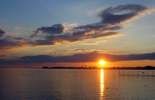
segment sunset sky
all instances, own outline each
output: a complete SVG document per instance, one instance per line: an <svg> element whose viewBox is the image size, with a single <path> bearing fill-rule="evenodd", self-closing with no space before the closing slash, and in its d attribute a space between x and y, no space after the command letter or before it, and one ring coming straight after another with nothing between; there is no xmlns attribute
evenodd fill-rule
<svg viewBox="0 0 155 100"><path fill-rule="evenodd" d="M134 66L155 65L155 0L88 0L1 0L0 7L0 67L4 67L10 66L14 67L18 65L19 66L45 65L52 65L52 63L56 63L54 65L65 64L63 63L70 64L73 66L81 66L83 62L91 66L90 61L91 63L101 58L103 58L110 62L109 66Z"/></svg>

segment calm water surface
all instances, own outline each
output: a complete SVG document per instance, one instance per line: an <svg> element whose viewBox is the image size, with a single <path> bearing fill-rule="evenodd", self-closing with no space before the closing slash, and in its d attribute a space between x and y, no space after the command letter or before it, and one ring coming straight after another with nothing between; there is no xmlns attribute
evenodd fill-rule
<svg viewBox="0 0 155 100"><path fill-rule="evenodd" d="M105 70L82 70L60 69L62 70L56 69L0 69L0 100L155 100L155 77L135 76L122 76L118 75L119 71ZM129 72L133 74L142 73L146 73L150 74L155 72L145 71L140 72L132 71L125 71L122 73L129 73Z"/></svg>

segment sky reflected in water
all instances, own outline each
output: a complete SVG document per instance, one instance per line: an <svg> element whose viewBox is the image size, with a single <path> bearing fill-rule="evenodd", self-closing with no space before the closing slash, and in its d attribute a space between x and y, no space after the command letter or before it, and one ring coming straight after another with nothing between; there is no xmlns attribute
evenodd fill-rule
<svg viewBox="0 0 155 100"><path fill-rule="evenodd" d="M1 69L0 72L0 99L3 100L155 100L155 94L154 96L155 90L155 77L124 77L118 76L118 72L113 70L102 70L104 69L96 70L74 70L68 69L62 70L50 69L52 70L46 69ZM126 73L153 73L149 71L138 71L140 72L132 71L126 71Z"/></svg>

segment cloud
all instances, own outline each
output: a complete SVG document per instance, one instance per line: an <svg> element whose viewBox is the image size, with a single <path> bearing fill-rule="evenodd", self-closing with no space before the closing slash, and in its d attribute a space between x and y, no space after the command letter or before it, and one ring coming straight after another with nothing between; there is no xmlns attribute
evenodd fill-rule
<svg viewBox="0 0 155 100"><path fill-rule="evenodd" d="M114 24L118 24L123 23L132 19L136 17L140 17L140 16L144 15L149 12L153 10L152 9L145 7L145 6L133 4L134 5L128 4L126 5L121 5L114 7L110 7L101 12L99 15L102 19L102 22L105 23Z"/></svg>
<svg viewBox="0 0 155 100"><path fill-rule="evenodd" d="M9 37L5 36L6 32L4 30L0 29L0 49L2 49L10 47L15 47L13 46L17 43L13 41L12 41L11 37Z"/></svg>
<svg viewBox="0 0 155 100"><path fill-rule="evenodd" d="M15 38L11 37L7 37L0 39L0 50L3 49L8 49L14 47L20 47L24 45L25 44L27 44L25 39L21 38L17 38L13 37Z"/></svg>
<svg viewBox="0 0 155 100"><path fill-rule="evenodd" d="M16 45L16 42L14 42L10 40L4 39L0 39L0 49L8 48L13 47Z"/></svg>
<svg viewBox="0 0 155 100"><path fill-rule="evenodd" d="M128 4L124 5L119 5L114 7L110 7L101 11L99 14L99 16L101 20L98 22L90 24L83 25L71 24L55 24L51 26L45 26L37 28L31 35L27 40L27 38L11 36L5 34L8 32L6 32L1 29L0 30L0 49L6 49L20 46L27 45L53 45L57 43L68 42L72 42L95 38L102 37L111 36L116 35L121 33L117 31L121 30L119 29L123 29L124 25L127 22L129 22L134 19L147 14L153 11L153 9L141 5L131 4Z"/></svg>
<svg viewBox="0 0 155 100"><path fill-rule="evenodd" d="M2 37L5 33L1 28L0 31L0 37Z"/></svg>
<svg viewBox="0 0 155 100"><path fill-rule="evenodd" d="M0 63L1 65L16 64L31 64L44 63L48 63L65 62L91 62L95 61L100 58L103 57L110 61L127 61L131 60L129 61L136 60L155 60L155 52L152 53L138 54L121 55L115 55L102 53L96 52L89 52L91 53L76 54L68 56L54 56L44 55L28 56L23 57L16 59L0 59Z"/></svg>
<svg viewBox="0 0 155 100"><path fill-rule="evenodd" d="M50 27L43 27L39 28L35 31L33 35L30 36L33 37L38 34L40 33L38 32L42 32L46 34L58 34L63 32L64 28L65 27L61 24L56 24Z"/></svg>
<svg viewBox="0 0 155 100"><path fill-rule="evenodd" d="M119 61L134 60L155 60L155 53L138 54L124 55L117 55L107 54L95 52L91 52L89 53L81 54L77 54L69 56L51 56L45 55L31 56L27 56L20 58L24 61L29 63L38 62L88 62L95 61L100 58L103 57L104 57L108 60L113 61Z"/></svg>
<svg viewBox="0 0 155 100"><path fill-rule="evenodd" d="M37 29L36 30L32 36L31 36L33 40L32 43L35 44L54 44L58 42L69 41L67 42L72 42L81 40L94 38L108 36L119 34L120 33L116 31L119 30L123 28L123 24L141 16L142 16L153 10L151 9L141 5L131 4L127 4L125 5L121 5L113 7L110 7L100 12L99 16L101 19L101 21L94 23L85 25L71 26L73 25L67 26L64 24L56 24L49 27L41 27Z"/></svg>
<svg viewBox="0 0 155 100"><path fill-rule="evenodd" d="M22 45L27 42L29 41L25 39L20 37L15 37L6 35L7 32L4 31L0 29L0 50L4 49L8 49L9 48L22 46Z"/></svg>

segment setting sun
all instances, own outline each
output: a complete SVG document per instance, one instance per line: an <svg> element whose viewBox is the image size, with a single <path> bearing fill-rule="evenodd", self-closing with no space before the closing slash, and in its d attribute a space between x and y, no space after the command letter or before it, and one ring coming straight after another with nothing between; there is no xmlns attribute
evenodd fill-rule
<svg viewBox="0 0 155 100"><path fill-rule="evenodd" d="M103 59L100 59L98 62L98 64L100 68L104 68L107 62Z"/></svg>

